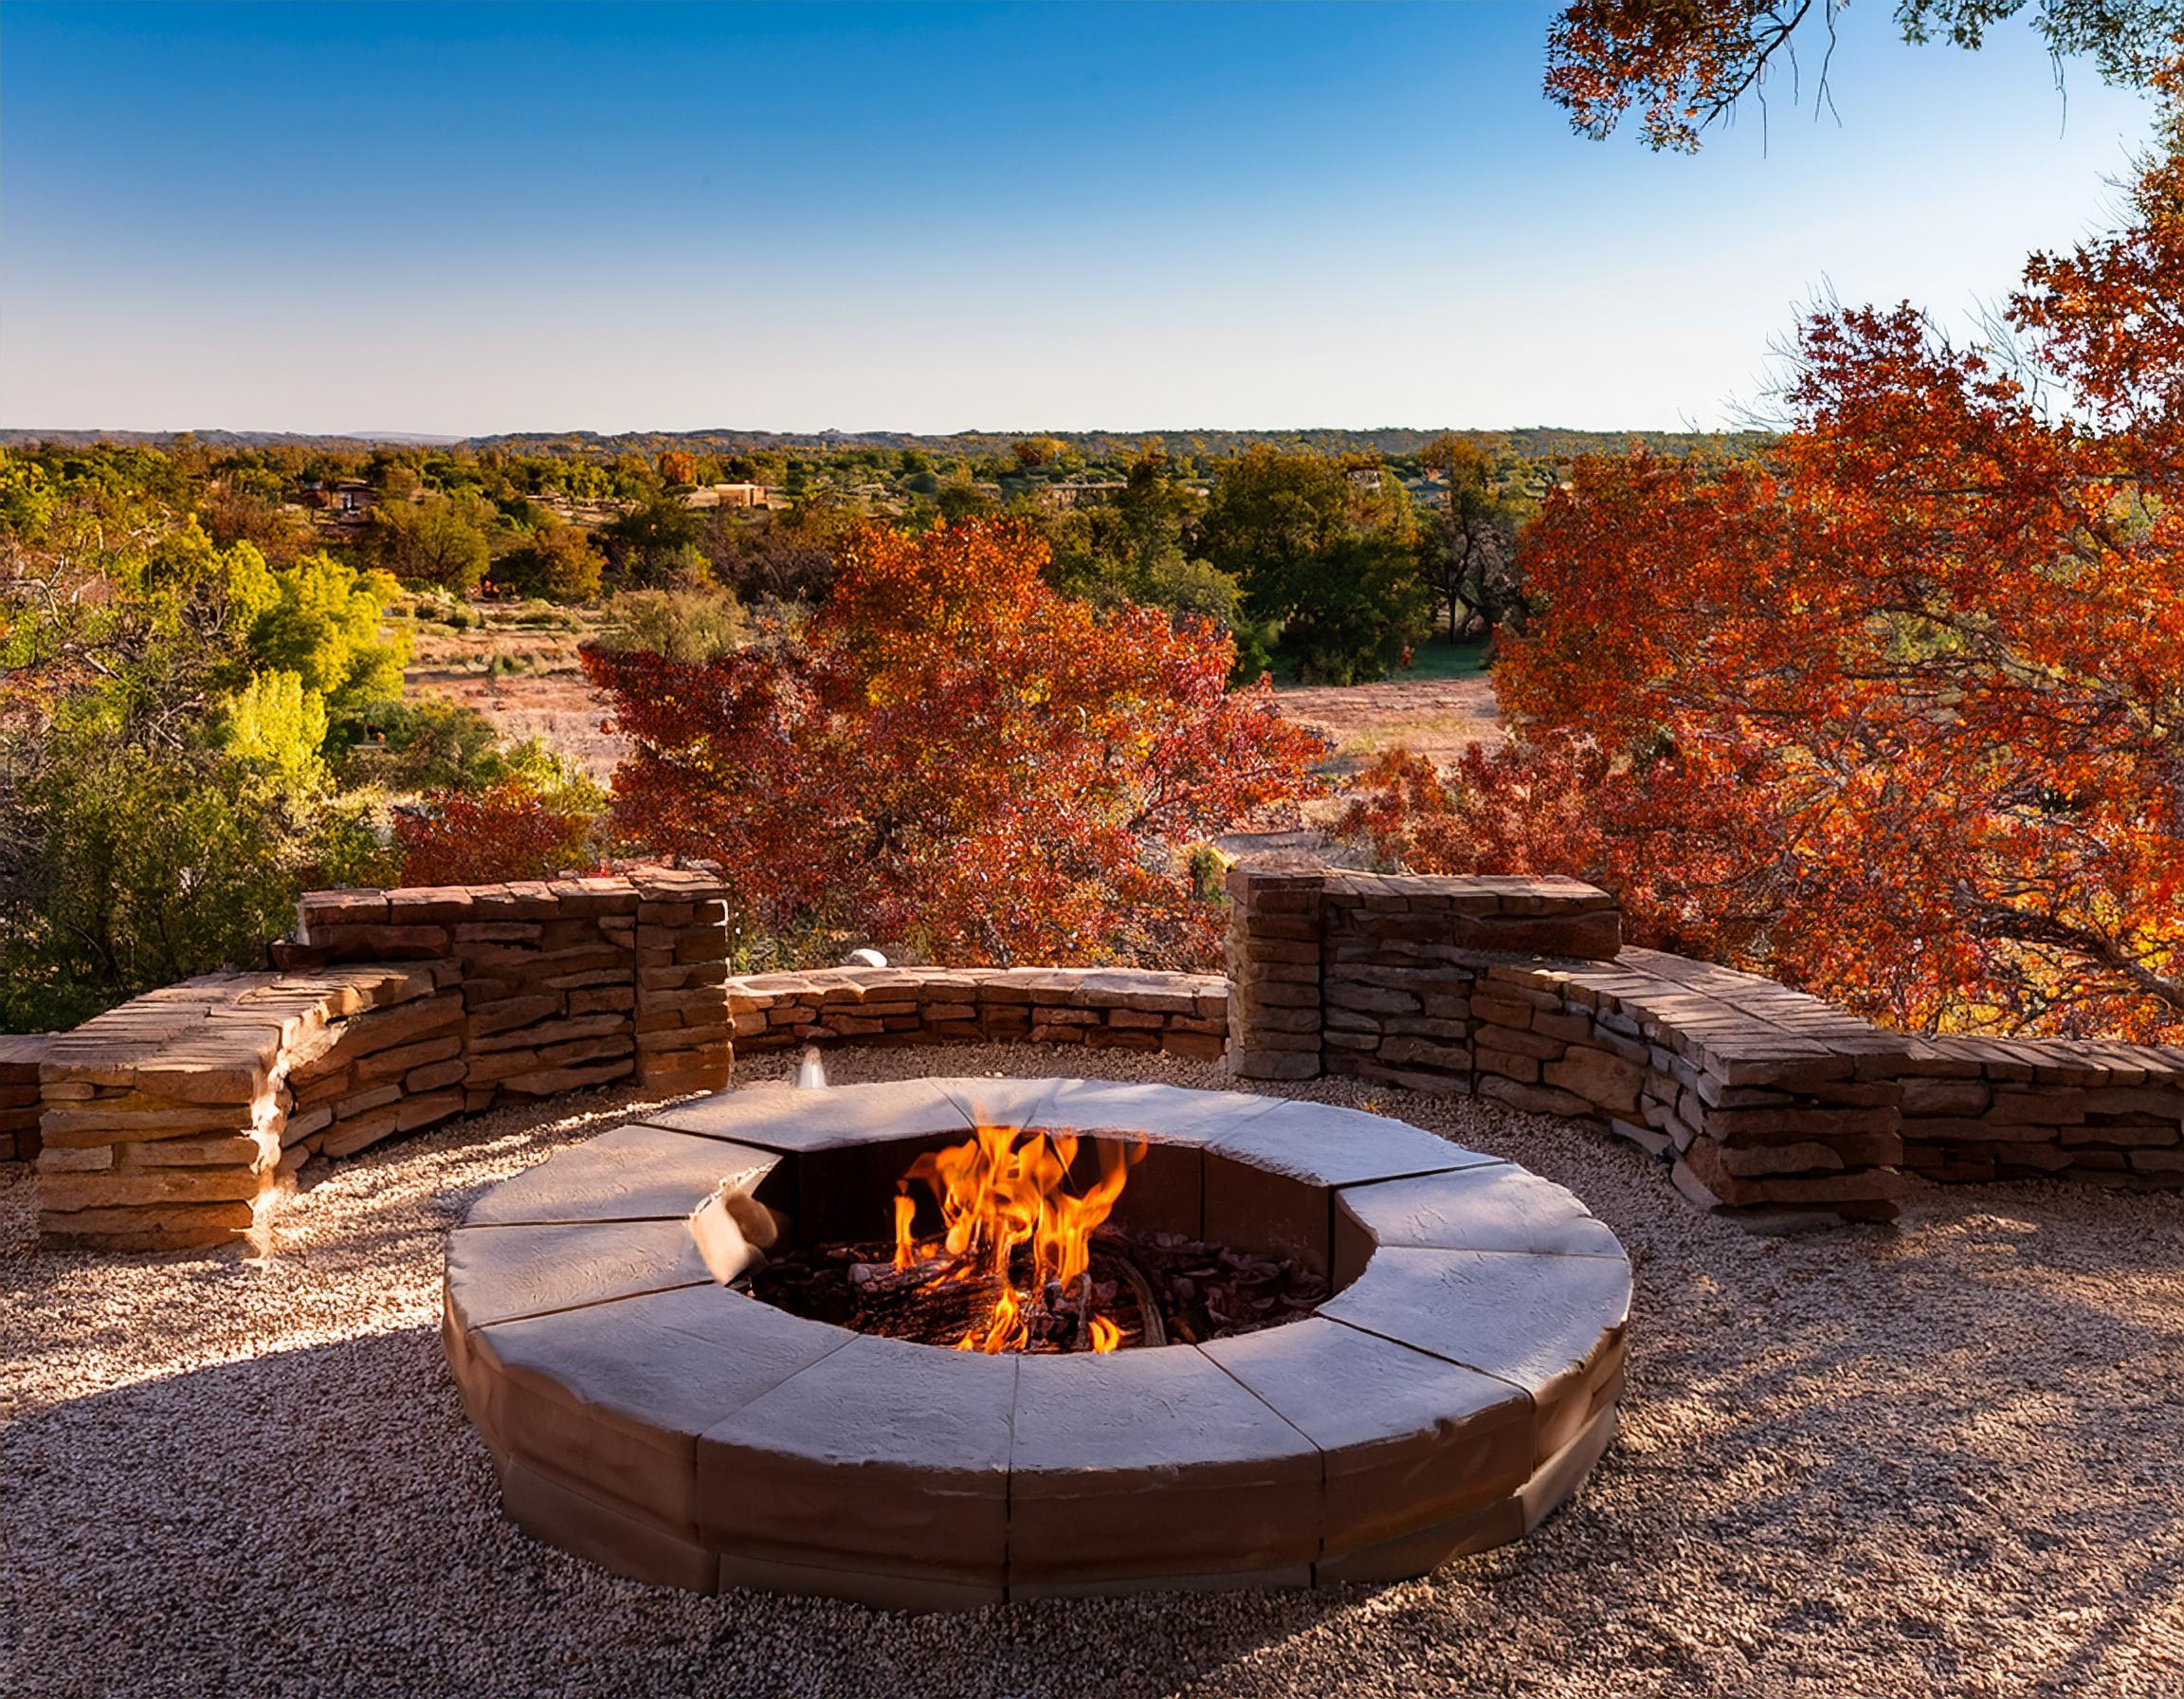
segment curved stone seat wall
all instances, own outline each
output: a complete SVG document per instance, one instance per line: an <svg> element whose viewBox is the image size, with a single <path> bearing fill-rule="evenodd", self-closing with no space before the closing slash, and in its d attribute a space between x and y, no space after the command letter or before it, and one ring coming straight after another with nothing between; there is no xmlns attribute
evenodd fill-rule
<svg viewBox="0 0 2184 1699"><path fill-rule="evenodd" d="M55 1035L53 1034L0 1035L0 1162L33 1160L41 1147L41 1069Z"/></svg>
<svg viewBox="0 0 2184 1699"><path fill-rule="evenodd" d="M275 947L273 972L211 975L134 999L46 1042L40 1063L40 1229L47 1244L140 1251L200 1246L253 1233L300 1165L312 1155L349 1156L389 1137L498 1105L629 1078L662 1097L724 1087L732 1069L723 890L714 877L659 868L619 877L451 888L309 893L300 904L296 937Z"/></svg>
<svg viewBox="0 0 2184 1699"><path fill-rule="evenodd" d="M1223 977L1086 968L967 968L885 967L742 976L727 981L736 1040L744 1050L756 1050L810 1043L1028 1042L1079 1046L1088 1050L1157 1050L1209 1060L1222 1055L1228 1030L1228 981Z"/></svg>
<svg viewBox="0 0 2184 1699"><path fill-rule="evenodd" d="M1671 1165L1676 1185L1696 1202L1760 1225L1818 1214L1854 1221L1892 1218L1908 1174L1943 1183L2052 1176L2122 1188L2184 1185L2184 1049L2094 1042L1918 1037L1884 1031L1830 1004L1745 973L1623 945L1611 898L1569 880L1418 878L1336 871L1265 872L1239 868L1230 876L1231 1063L1241 1077L1285 1080L1341 1073L1432 1091L1477 1093L1526 1110L1574 1117L1629 1139Z"/></svg>
<svg viewBox="0 0 2184 1699"><path fill-rule="evenodd" d="M736 1044L756 1050L815 1043L1026 1042L1227 1058L1239 1079L1299 1080L1338 1073L1576 1118L1644 1145L1694 1201L1758 1225L1814 1215L1865 1221L1892 1217L1907 1174L1944 1183L2050 1176L2124 1189L2184 1186L2184 1048L1902 1035L1754 976L1623 945L1612 898L1574 881L1238 870L1232 872L1228 977L1095 969L860 967L737 977L729 974L726 889L707 872L652 869L615 878L308 895L270 973L212 975L135 999L65 1034L0 1039L0 1160L37 1160L42 1233L49 1242L132 1250L200 1245L251 1233L300 1163L506 1102L628 1079L664 1098L728 1083Z"/></svg>
<svg viewBox="0 0 2184 1699"><path fill-rule="evenodd" d="M2184 1184L2184 1047L1946 1037L1912 1041L1900 1069L1905 1167L1941 1183L1974 1183L1996 1179L2055 1178L2122 1189L2170 1189Z"/></svg>

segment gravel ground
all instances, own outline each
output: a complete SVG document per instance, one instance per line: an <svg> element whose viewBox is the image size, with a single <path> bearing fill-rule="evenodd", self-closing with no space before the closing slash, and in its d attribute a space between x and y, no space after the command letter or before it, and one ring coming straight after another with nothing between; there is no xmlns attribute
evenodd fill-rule
<svg viewBox="0 0 2184 1699"><path fill-rule="evenodd" d="M464 1420L435 1337L443 1233L483 1187L626 1117L629 1099L600 1095L482 1118L308 1173L276 1255L113 1260L33 1252L30 1188L17 1169L0 1182L0 1694L738 1694L765 1695L1297 1694L2177 1695L2184 1680L2184 1202L2030 1185L1918 1192L1900 1229L1769 1241L1697 1217L1638 1155L1568 1126L1454 1101L1321 1082L1299 1094L1374 1106L1521 1161L1574 1189L1622 1235L1638 1271L1623 1437L1573 1506L1524 1542L1411 1583L1320 1595L1177 1595L1011 1606L967 1617L892 1617L840 1604L740 1594L704 1599L629 1584L527 1540L500 1519L487 1456ZM837 1081L920 1073L1071 1071L1071 1059L1034 1049L853 1051L830 1061ZM1207 1069L1107 1057L1116 1076L1212 1084Z"/></svg>

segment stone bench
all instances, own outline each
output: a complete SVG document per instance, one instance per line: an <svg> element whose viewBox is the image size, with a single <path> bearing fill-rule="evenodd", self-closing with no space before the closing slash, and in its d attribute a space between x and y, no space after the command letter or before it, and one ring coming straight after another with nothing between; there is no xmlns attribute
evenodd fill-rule
<svg viewBox="0 0 2184 1699"><path fill-rule="evenodd" d="M0 1035L0 1162L34 1160L42 1144L39 1127L42 1110L41 1069L55 1035L44 1034Z"/></svg>
<svg viewBox="0 0 2184 1699"><path fill-rule="evenodd" d="M45 1043L39 1082L41 1235L48 1244L134 1251L194 1247L254 1234L304 1160L351 1155L391 1136L511 1102L628 1079L663 1098L726 1085L732 1066L723 890L710 874L646 868L626 876L464 887L313 892L300 900L296 936L275 947L274 972L211 975L134 999Z"/></svg>
<svg viewBox="0 0 2184 1699"><path fill-rule="evenodd" d="M808 1043L873 1042L1022 1041L1104 1050L1159 1050L1208 1060L1222 1055L1228 1027L1228 983L1223 977L1090 968L974 968L890 967L840 969L739 977L727 982L737 1044L753 1050Z"/></svg>
<svg viewBox="0 0 2184 1699"><path fill-rule="evenodd" d="M1527 1111L1573 1117L1629 1138L1671 1165L1676 1185L1696 1202L1756 1226L1894 1217L1908 1174L1941 1182L2059 1176L2123 1189L2184 1185L2184 1049L2084 1041L1920 1037L1883 1031L1829 1003L1744 972L1624 945L1609 894L1570 880L1426 878L1329 870L1271 872L1240 868L1230 875L1231 1062L1242 1078L1290 1079L1339 1073L1430 1091L1479 1094Z"/></svg>

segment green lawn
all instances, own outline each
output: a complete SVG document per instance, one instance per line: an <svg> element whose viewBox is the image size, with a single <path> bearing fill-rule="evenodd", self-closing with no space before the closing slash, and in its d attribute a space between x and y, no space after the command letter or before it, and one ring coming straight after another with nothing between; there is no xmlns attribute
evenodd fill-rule
<svg viewBox="0 0 2184 1699"><path fill-rule="evenodd" d="M1441 636L1415 646L1411 668L1391 672L1386 682L1438 682L1480 676L1487 672L1488 643L1481 639L1451 644ZM1272 670L1278 687L1297 687L1295 660L1277 647L1272 659Z"/></svg>

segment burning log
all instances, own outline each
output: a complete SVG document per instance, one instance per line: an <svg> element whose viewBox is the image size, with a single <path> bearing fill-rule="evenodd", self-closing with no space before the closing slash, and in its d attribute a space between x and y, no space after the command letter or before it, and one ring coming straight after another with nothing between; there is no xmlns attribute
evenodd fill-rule
<svg viewBox="0 0 2184 1699"><path fill-rule="evenodd" d="M847 1277L861 1302L879 1305L898 1293L914 1291L935 1281L951 1278L967 1270L967 1259L960 1257L927 1258L901 1268L891 1262L855 1262L848 1267Z"/></svg>
<svg viewBox="0 0 2184 1699"><path fill-rule="evenodd" d="M753 1295L801 1315L884 1337L980 1351L1105 1352L1126 1345L1197 1343L1279 1324L1310 1311L1327 1295L1324 1280L1291 1260L1242 1251L1170 1233L1127 1232L1107 1221L1134 1157L1100 1147L1100 1176L1080 1194L1071 1191L1078 1143L1073 1136L981 1127L974 1140L918 1157L893 1200L894 1241L826 1246L748 1263ZM942 1228L937 1236L918 1233L914 1180L930 1186ZM729 1252L751 1249L722 1221Z"/></svg>

